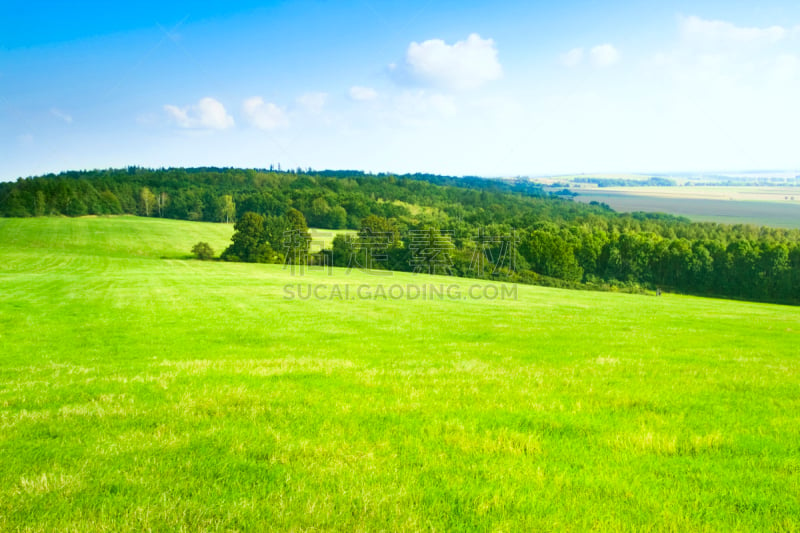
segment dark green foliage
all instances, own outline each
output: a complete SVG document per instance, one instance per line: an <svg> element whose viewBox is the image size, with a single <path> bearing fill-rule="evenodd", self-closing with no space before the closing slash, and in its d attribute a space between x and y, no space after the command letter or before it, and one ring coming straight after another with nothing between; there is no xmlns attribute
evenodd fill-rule
<svg viewBox="0 0 800 533"><path fill-rule="evenodd" d="M67 216L83 216L89 213L87 206L83 199L79 197L74 197L70 199L67 205L66 212Z"/></svg>
<svg viewBox="0 0 800 533"><path fill-rule="evenodd" d="M575 254L575 250L567 233L555 228L541 229L530 232L521 244L520 251L532 270L542 275L572 281L580 281L583 275L583 270L578 263Z"/></svg>
<svg viewBox="0 0 800 533"><path fill-rule="evenodd" d="M275 254L267 240L264 225L265 220L263 216L247 211L234 225L235 232L232 238L232 244L222 253L221 258L225 260L261 263L274 262Z"/></svg>
<svg viewBox="0 0 800 533"><path fill-rule="evenodd" d="M415 272L421 272L431 274L452 274L454 246L451 235L442 232L434 226L426 226L420 229L411 231L408 247L410 252L410 265Z"/></svg>
<svg viewBox="0 0 800 533"><path fill-rule="evenodd" d="M283 245L282 250L285 254L287 262L291 264L308 264L308 255L311 239L308 226L304 215L296 209L290 208L286 215L286 228L284 232Z"/></svg>
<svg viewBox="0 0 800 533"><path fill-rule="evenodd" d="M327 220L319 226L321 227L333 229L342 229L346 227L347 223L347 212L342 206L334 206L329 212L327 216Z"/></svg>
<svg viewBox="0 0 800 533"><path fill-rule="evenodd" d="M25 204L27 203L23 193L18 189L11 189L4 199L4 212L6 216L15 217L26 217L30 216L30 212Z"/></svg>
<svg viewBox="0 0 800 533"><path fill-rule="evenodd" d="M302 213L298 209L290 208L286 214L289 229L302 232L308 232L308 225L306 219Z"/></svg>
<svg viewBox="0 0 800 533"><path fill-rule="evenodd" d="M353 267L350 260L354 257L355 249L353 239L344 235L340 234L335 236L332 242L332 249L331 256L333 265L341 267Z"/></svg>
<svg viewBox="0 0 800 533"><path fill-rule="evenodd" d="M100 193L99 198L98 207L102 214L122 214L123 210L120 201L114 193L108 190L106 190Z"/></svg>
<svg viewBox="0 0 800 533"><path fill-rule="evenodd" d="M404 251L397 220L374 215L370 215L362 219L358 233L357 238L346 238L340 235L335 238L333 244L333 265L338 266L346 266L363 270L409 270L409 263Z"/></svg>
<svg viewBox="0 0 800 533"><path fill-rule="evenodd" d="M210 245L206 242L199 242L194 245L191 251L196 258L200 260L211 260L214 256L214 252Z"/></svg>
<svg viewBox="0 0 800 533"><path fill-rule="evenodd" d="M14 217L61 215L67 216L125 214L215 222L233 220L237 211L262 218L240 217L234 242L221 256L228 260L301 263L310 260L308 227L360 230L357 238L337 237L329 254L334 265L383 269L447 272L461 276L576 286L660 287L671 291L800 304L800 231L741 225L692 223L686 218L654 213L617 214L603 204L587 205L544 193L540 187L525 180L493 180L470 177L458 178L420 174L400 176L353 171L295 172L207 168L155 170L132 167L126 169L62 173L0 184L0 215ZM390 234L389 243L379 244L381 232Z"/></svg>
<svg viewBox="0 0 800 533"><path fill-rule="evenodd" d="M40 191L36 191L34 202L34 210L33 214L38 217L46 214L47 207L47 203L46 198L42 190L38 190Z"/></svg>

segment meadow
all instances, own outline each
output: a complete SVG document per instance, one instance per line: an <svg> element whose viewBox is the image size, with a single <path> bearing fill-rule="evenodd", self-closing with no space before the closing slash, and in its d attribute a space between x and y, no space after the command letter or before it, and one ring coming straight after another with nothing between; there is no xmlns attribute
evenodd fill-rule
<svg viewBox="0 0 800 533"><path fill-rule="evenodd" d="M131 217L0 219L0 530L7 531L286 531L509 531L560 530L791 531L800 529L800 318L797 308L670 295L651 296L503 286L507 298L491 297L498 286L472 280L398 273L383 276L346 269L293 271L280 265L204 262L186 258L192 245L201 239L221 253L233 232L229 225ZM444 297L410 298L408 287L431 286L457 287ZM378 286L405 286L405 297L378 297ZM301 297L310 285L319 297ZM347 298L332 297L345 286Z"/></svg>
<svg viewBox="0 0 800 533"><path fill-rule="evenodd" d="M605 203L615 210L621 212L633 212L638 211L666 213L686 217L695 222L715 222L725 224L749 224L788 228L800 228L800 189L789 187L723 187L677 186L673 187L645 187L595 188L577 189L578 195L574 200L585 202L595 201Z"/></svg>

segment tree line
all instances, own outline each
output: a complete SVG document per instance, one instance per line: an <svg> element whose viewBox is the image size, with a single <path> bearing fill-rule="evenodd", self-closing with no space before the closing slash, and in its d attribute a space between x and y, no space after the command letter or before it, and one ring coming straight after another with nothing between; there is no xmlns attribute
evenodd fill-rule
<svg viewBox="0 0 800 533"><path fill-rule="evenodd" d="M0 215L17 217L59 215L72 216L118 214L236 223L234 239L222 259L258 262L295 262L308 261L346 267L429 272L571 287L659 288L687 293L796 304L800 303L800 231L743 225L693 223L682 217L650 213L617 214L602 204L586 205L543 192L541 188L524 180L498 180L427 175L368 174L356 171L277 171L209 168L187 169L148 169L134 168L61 173L0 184ZM307 227L356 230L352 235L334 238L332 250L315 251Z"/></svg>

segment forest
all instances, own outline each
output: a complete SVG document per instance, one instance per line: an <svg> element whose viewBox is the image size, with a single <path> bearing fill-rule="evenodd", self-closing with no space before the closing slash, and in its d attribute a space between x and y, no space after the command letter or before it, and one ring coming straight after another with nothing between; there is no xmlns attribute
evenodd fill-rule
<svg viewBox="0 0 800 533"><path fill-rule="evenodd" d="M800 305L800 231L756 226L694 223L685 218L653 213L617 214L603 204L584 205L562 195L545 193L539 186L522 179L507 180L429 175L370 174L358 171L333 171L213 168L153 169L133 168L67 172L0 183L0 215L7 217L111 215L123 214L236 224L232 245L221 254L221 259L256 262L314 263L354 268L435 273L564 287L638 291L659 289L681 293ZM350 229L353 233L336 235L331 251L315 248L307 227L335 230Z"/></svg>

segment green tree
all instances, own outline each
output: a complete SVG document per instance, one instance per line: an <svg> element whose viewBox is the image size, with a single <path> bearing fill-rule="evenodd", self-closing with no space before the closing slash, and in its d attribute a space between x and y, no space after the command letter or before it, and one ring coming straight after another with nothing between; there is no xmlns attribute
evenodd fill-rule
<svg viewBox="0 0 800 533"><path fill-rule="evenodd" d="M235 232L232 237L232 244L222 253L221 258L230 261L257 262L271 262L274 258L274 252L266 240L264 226L265 218L258 214L247 211L234 225Z"/></svg>
<svg viewBox="0 0 800 533"><path fill-rule="evenodd" d="M308 259L308 253L311 241L311 237L305 217L298 209L290 208L286 215L286 229L284 233L283 246L285 253L286 260L292 264L305 264Z"/></svg>
<svg viewBox="0 0 800 533"><path fill-rule="evenodd" d="M108 190L102 191L99 196L99 207L103 214L121 214L123 211L118 197L112 192Z"/></svg>
<svg viewBox="0 0 800 533"><path fill-rule="evenodd" d="M769 299L778 300L788 298L791 292L791 264L789 255L789 251L786 245L781 243L771 243L765 245L760 255L758 262L758 266L763 295L766 295Z"/></svg>
<svg viewBox="0 0 800 533"><path fill-rule="evenodd" d="M286 217L288 224L289 229L298 231L303 232L308 232L308 225L305 216L298 210L294 208L290 208L286 213Z"/></svg>
<svg viewBox="0 0 800 533"><path fill-rule="evenodd" d="M69 216L83 216L88 214L88 209L86 203L79 197L75 197L69 200L67 207L66 214Z"/></svg>
<svg viewBox="0 0 800 533"><path fill-rule="evenodd" d="M198 259L203 260L211 260L214 256L214 252L210 245L206 242L199 242L194 245L191 251L194 256Z"/></svg>
<svg viewBox="0 0 800 533"><path fill-rule="evenodd" d="M164 210L165 210L169 202L169 196L166 192L162 191L157 195L156 201L158 212L158 217L163 217Z"/></svg>
<svg viewBox="0 0 800 533"><path fill-rule="evenodd" d="M344 234L340 234L335 236L332 242L332 266L345 267L356 266L350 264L355 250L354 246L353 239Z"/></svg>
<svg viewBox="0 0 800 533"><path fill-rule="evenodd" d="M397 252L401 246L400 232L396 219L389 219L375 215L370 215L361 220L357 241L352 243L355 254L351 256L356 265L351 265L369 270L376 269L392 269L397 258Z"/></svg>
<svg viewBox="0 0 800 533"><path fill-rule="evenodd" d="M339 206L335 206L328 212L325 227L332 229L342 229L346 227L347 223L347 212L343 207Z"/></svg>
<svg viewBox="0 0 800 533"><path fill-rule="evenodd" d="M520 253L530 266L532 270L542 275L572 281L578 281L582 278L583 270L578 263L573 248L555 227L546 228L533 231L525 237L520 245Z"/></svg>
<svg viewBox="0 0 800 533"><path fill-rule="evenodd" d="M142 187L140 194L140 213L147 217L151 216L154 207L156 203L156 197L148 187Z"/></svg>
<svg viewBox="0 0 800 533"><path fill-rule="evenodd" d="M221 222L229 223L235 219L236 206L232 196L230 195L223 195L220 200L219 205L219 213L218 217Z"/></svg>
<svg viewBox="0 0 800 533"><path fill-rule="evenodd" d="M331 210L329 205L325 198L319 197L312 201L309 214L311 222L314 227L328 227L328 216Z"/></svg>
<svg viewBox="0 0 800 533"><path fill-rule="evenodd" d="M433 226L424 226L424 228L410 231L409 249L411 253L410 265L415 272L423 272L431 274L452 274L453 261L452 257L455 247L450 235L441 233L439 229Z"/></svg>
<svg viewBox="0 0 800 533"><path fill-rule="evenodd" d="M369 215L361 220L359 232L358 233L360 241L372 244L381 244L386 249L398 246L400 241L400 233L396 219L388 219L384 217L373 215Z"/></svg>
<svg viewBox="0 0 800 533"><path fill-rule="evenodd" d="M269 215L265 217L264 227L265 241L275 250L284 253L283 244L286 234L289 229L289 224L285 216L275 216Z"/></svg>
<svg viewBox="0 0 800 533"><path fill-rule="evenodd" d="M35 195L34 208L34 216L40 217L46 215L46 210L47 204L45 195L42 190L38 190Z"/></svg>
<svg viewBox="0 0 800 533"><path fill-rule="evenodd" d="M739 297L751 297L755 295L757 287L756 281L761 277L756 274L758 259L758 250L753 248L752 243L748 240L739 240L729 244L727 250L729 259L728 294Z"/></svg>
<svg viewBox="0 0 800 533"><path fill-rule="evenodd" d="M5 200L5 212L6 216L15 217L26 217L30 216L30 213L26 207L21 193L19 189L13 187Z"/></svg>

